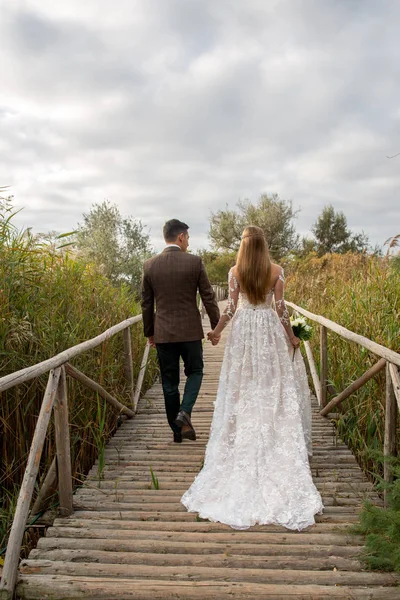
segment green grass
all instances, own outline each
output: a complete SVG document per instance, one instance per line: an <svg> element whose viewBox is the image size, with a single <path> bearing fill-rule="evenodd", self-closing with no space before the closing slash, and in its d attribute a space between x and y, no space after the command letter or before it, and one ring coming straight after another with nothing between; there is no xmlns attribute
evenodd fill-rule
<svg viewBox="0 0 400 600"><path fill-rule="evenodd" d="M152 484L153 489L158 490L159 490L160 486L159 485L159 481L157 477L155 475L153 471L152 467L150 467L150 471Z"/></svg>

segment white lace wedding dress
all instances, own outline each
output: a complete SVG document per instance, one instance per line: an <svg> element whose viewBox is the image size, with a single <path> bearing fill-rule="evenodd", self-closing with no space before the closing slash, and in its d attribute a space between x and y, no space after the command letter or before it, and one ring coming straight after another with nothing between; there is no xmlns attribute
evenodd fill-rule
<svg viewBox="0 0 400 600"><path fill-rule="evenodd" d="M256 524L278 524L290 529L301 530L315 523L314 516L323 510L321 497L312 480L308 457L311 452L311 413L309 389L303 360L298 349L292 362L293 351L281 322L288 322L288 313L284 302L282 285L280 294L275 293L276 312L272 307L274 289L267 296L264 304L253 306L241 291L232 270L229 275L229 303L224 313L232 322L226 345L210 434L203 468L181 500L190 512L196 512L203 518L227 524L236 529L245 529ZM279 278L283 283L283 270Z"/></svg>

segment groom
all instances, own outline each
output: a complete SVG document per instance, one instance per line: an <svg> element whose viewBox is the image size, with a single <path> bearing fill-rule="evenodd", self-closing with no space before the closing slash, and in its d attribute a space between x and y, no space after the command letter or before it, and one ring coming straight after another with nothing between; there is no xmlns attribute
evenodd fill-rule
<svg viewBox="0 0 400 600"><path fill-rule="evenodd" d="M202 339L204 335L200 314L197 304L197 291L198 291L210 320L212 330L216 327L220 314L213 289L209 281L201 258L186 252L189 244L189 226L175 218L165 223L163 230L166 246L162 253L145 262L142 285L142 309L144 328L144 334L148 339L148 343L157 350L168 422L174 434L174 442L181 443L183 438L195 440L196 434L191 422L191 413L199 392L203 375L203 356ZM183 360L185 374L187 378L181 404L179 391L180 371L180 356ZM154 303L157 309L154 315Z"/></svg>

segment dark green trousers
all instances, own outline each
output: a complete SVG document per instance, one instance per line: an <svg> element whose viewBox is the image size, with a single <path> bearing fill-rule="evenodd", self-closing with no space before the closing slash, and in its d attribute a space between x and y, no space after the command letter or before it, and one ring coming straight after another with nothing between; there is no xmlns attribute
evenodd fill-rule
<svg viewBox="0 0 400 600"><path fill-rule="evenodd" d="M203 375L203 349L202 340L187 342L165 343L156 344L166 411L168 422L173 432L179 433L180 429L174 422L179 411L182 410L186 412L190 415L198 395L202 381ZM184 365L184 371L187 378L181 404L179 391L180 375L180 358L182 358Z"/></svg>

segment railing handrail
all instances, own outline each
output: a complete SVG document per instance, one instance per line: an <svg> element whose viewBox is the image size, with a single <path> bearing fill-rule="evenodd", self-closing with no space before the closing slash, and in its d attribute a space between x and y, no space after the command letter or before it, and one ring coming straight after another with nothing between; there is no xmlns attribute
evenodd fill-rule
<svg viewBox="0 0 400 600"><path fill-rule="evenodd" d="M123 321L113 326L97 336L67 349L50 358L25 368L9 374L0 378L0 392L4 391L10 388L28 381L62 365L77 356L96 347L119 332L141 321L142 321L142 313Z"/></svg>
<svg viewBox="0 0 400 600"><path fill-rule="evenodd" d="M141 321L142 319L142 314L125 320L113 326L97 336L67 349L56 355L39 363L4 376L0 378L0 392L4 391L14 386L28 381L62 365L77 356L89 350L94 348L121 331Z"/></svg>
<svg viewBox="0 0 400 600"><path fill-rule="evenodd" d="M320 315L317 315L291 302L286 301L286 304L301 314L331 330L348 340L356 343L371 351L373 353L400 367L400 354L359 334L353 332L329 319Z"/></svg>
<svg viewBox="0 0 400 600"><path fill-rule="evenodd" d="M311 347L307 341L304 342L307 357L318 402L321 408L320 415L327 416L332 409L340 404L352 394L359 389L385 368L385 421L383 451L385 457L397 456L397 412L400 412L400 375L396 367L400 366L400 354L361 335L355 333L321 315L317 315L293 303L286 301L287 305L296 311L320 325L320 368L319 379L316 369ZM354 342L365 348L381 358L343 391L328 401L327 395L328 381L328 362L327 333L328 329L336 333L343 338L349 341ZM384 462L384 481L389 484L393 479L393 467L389 461ZM388 489L384 489L384 506L387 507L389 503L389 496Z"/></svg>

